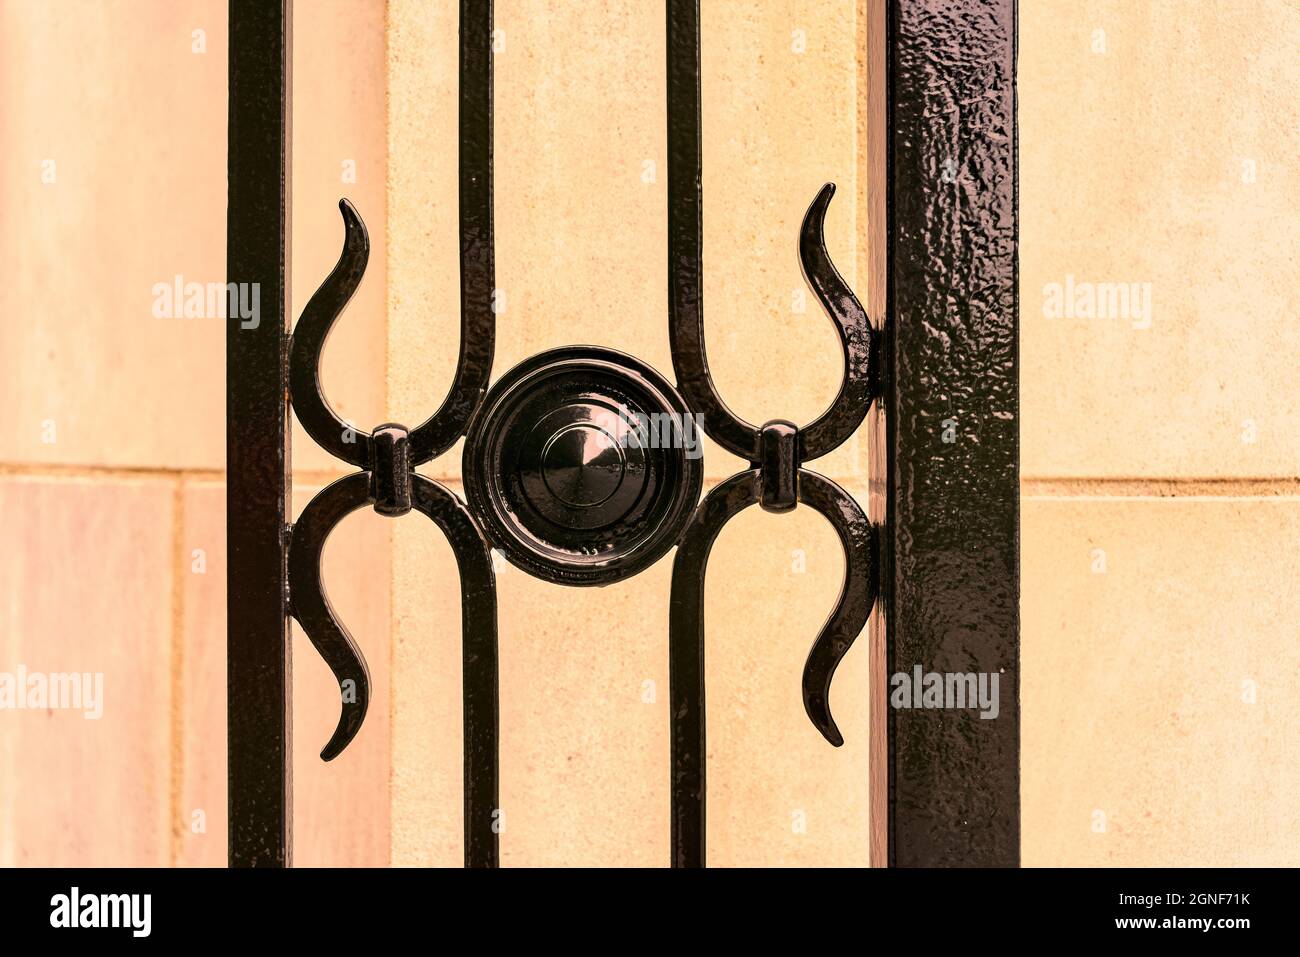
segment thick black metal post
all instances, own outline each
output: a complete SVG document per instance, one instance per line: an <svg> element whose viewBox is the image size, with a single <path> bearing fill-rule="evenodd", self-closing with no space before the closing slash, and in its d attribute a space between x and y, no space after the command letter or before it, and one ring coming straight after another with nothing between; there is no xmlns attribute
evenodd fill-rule
<svg viewBox="0 0 1300 957"><path fill-rule="evenodd" d="M286 322L286 279L288 275L290 9L292 0L229 0L229 63L227 281L256 286L261 312L243 317L231 302L227 322L227 706L229 861L232 866L287 866L290 861L290 664L286 604L285 528L288 488L287 380L284 357Z"/></svg>
<svg viewBox="0 0 1300 957"><path fill-rule="evenodd" d="M985 721L976 710L890 708L890 862L898 866L1016 866L1019 860L1018 361L1016 100L1015 95L1016 0L889 0L888 274L893 363L887 375L889 511L885 540L883 593L888 625L888 671L910 675L918 664L927 672L985 672L999 677L998 717Z"/></svg>

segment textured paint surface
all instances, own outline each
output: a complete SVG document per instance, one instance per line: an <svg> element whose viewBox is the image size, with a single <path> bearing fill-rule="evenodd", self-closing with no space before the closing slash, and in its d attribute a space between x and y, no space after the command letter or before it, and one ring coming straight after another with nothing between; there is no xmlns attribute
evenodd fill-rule
<svg viewBox="0 0 1300 957"><path fill-rule="evenodd" d="M495 376L545 348L586 342L621 349L669 375L666 269L667 244L664 10L659 3L497 0L495 14L500 50L494 57L495 184L498 304ZM857 31L854 0L749 0L734 4L704 2L702 9L705 274L711 368L728 403L750 421L813 421L830 403L839 388L837 335L806 289L796 257L802 216L824 182L835 182L840 190L827 215L826 240L832 258L859 295L857 136ZM394 0L388 15L390 277L389 287L390 417L409 424L420 420L442 396L454 368L458 302L456 220L456 22L455 6ZM834 478L866 477L866 443L852 440L818 465ZM744 463L708 444L705 460L708 476L725 478ZM459 462L449 456L432 466L437 476L458 476ZM413 342L440 343L440 348L409 348Z"/></svg>
<svg viewBox="0 0 1300 957"><path fill-rule="evenodd" d="M1028 0L1019 10L1025 503L1023 863L1297 863L1294 654L1295 433L1293 399L1296 190L1292 52L1300 42L1294 4ZM75 482L86 508L19 509L36 546L7 552L0 569L25 597L8 605L0 644L36 630L44 647L80 664L146 626L149 646L124 674L150 693L133 704L119 753L166 795L169 747L177 817L97 763L107 751L31 749L0 800L18 800L25 841L0 844L0 861L221 864L224 762L210 763L224 730L222 589L189 566L220 523L222 333L202 320L152 320L148 291L160 278L221 275L223 218L225 2L83 3L72 19L57 5L0 0L0 100L11 255L24 269L0 294L17 320L0 324L0 391L11 414L0 442L6 484ZM408 119L393 143L392 200L405 260L384 342L384 17L381 3L310 0L296 16L294 315L339 256L338 196L353 197L371 225L374 250L366 279L325 352L325 384L339 412L367 428L382 421L386 346L395 417L415 421L434 409L451 377L456 319L455 28L439 2L415 23L394 2L390 32L428 31L388 49L391 115ZM514 113L499 127L515 232L505 366L547 346L589 339L627 348L666 371L663 209L662 9L593 4L606 29L585 33L569 0L533 8L499 0ZM839 265L869 256L846 190L860 194L851 3L704 3L706 150L706 275L712 363L729 398L750 420L816 415L834 394L835 334L817 313L792 314L788 297L801 285L793 240L811 188L836 180L826 242ZM865 856L866 713L841 713L867 687L863 639L844 660L833 695L846 750L826 748L806 722L793 684L841 574L834 532L805 508L781 517L751 509L717 541L708 584L710 677L710 851L712 863L860 863ZM505 862L662 863L668 851L666 714L640 699L647 678L665 700L668 564L663 561L622 588L577 592L518 577L503 584L503 629L510 634ZM353 524L396 537L396 695L379 692L356 751L324 766L313 747L301 748L296 829L298 863L384 863L388 785L377 722L394 712L392 860L460 865L459 601L452 554L430 522L361 515L347 521L325 553L339 608L374 663L385 658L387 567L348 560ZM1042 286L1075 278L1152 280L1156 309L1151 330L1042 317ZM298 636L295 710L299 743L324 741L338 714L330 672ZM186 492L181 558L162 570L153 534L176 516L168 502L198 468L204 492ZM176 581L185 625L171 625L184 676L169 695L168 625L152 620ZM148 494L119 465L154 470L169 488ZM298 433L296 463L319 470L331 462ZM40 583L79 582L77 614ZM216 808L204 838L186 831L193 808ZM103 798L74 809L45 797L65 791ZM620 621L617 643L575 621ZM728 475L737 462L710 449L709 475ZM58 185L39 183L46 152L58 160ZM1107 549L1109 578L1092 577L1093 549ZM748 337L785 350L760 365ZM601 136L560 135L601 116ZM207 29L207 55L190 53L191 30ZM658 159L658 183L641 183L642 160ZM0 725L9 743L27 734L8 714ZM809 35L802 59L788 49L795 28ZM45 417L58 422L58 443L40 442ZM1094 30L1105 29L1108 55L1090 51ZM355 157L358 183L341 182L344 161ZM1246 677L1257 680L1256 705L1241 700ZM806 811L807 834L792 832L793 810ZM1246 417L1259 425L1257 443L1242 441ZM1107 833L1092 831L1095 809L1107 812ZM843 481L856 465L826 467Z"/></svg>
<svg viewBox="0 0 1300 957"><path fill-rule="evenodd" d="M231 284L260 290L263 308L246 322L232 315L226 319L226 376L227 556L229 577L242 587L227 591L227 645L229 820L230 862L236 866L285 866L290 862L291 648L285 604L286 584L284 549L289 497L288 384L284 339L287 332L290 177L291 14L286 1L232 0L230 14L227 240L226 275Z"/></svg>
<svg viewBox="0 0 1300 957"><path fill-rule="evenodd" d="M891 861L901 866L1016 865L1019 856L1018 571L1018 456L1016 343L1015 18L1013 0L892 0L890 273L895 362L891 396L890 472L894 487L891 581L884 583L890 627L889 671L987 672L1000 674L1000 714L985 721L976 710L893 710Z"/></svg>

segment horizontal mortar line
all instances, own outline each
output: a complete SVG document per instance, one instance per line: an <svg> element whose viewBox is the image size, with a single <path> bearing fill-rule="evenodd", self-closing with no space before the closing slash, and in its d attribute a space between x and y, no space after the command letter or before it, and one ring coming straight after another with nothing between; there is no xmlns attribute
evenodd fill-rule
<svg viewBox="0 0 1300 957"><path fill-rule="evenodd" d="M863 476L818 472L823 478L827 478L850 491L865 491L870 486L874 488L875 483ZM464 485L463 475L442 474L424 471L417 466L419 474L440 483ZM702 477L703 485L710 489L739 473L749 469L742 468L733 473L712 475L706 474Z"/></svg>
<svg viewBox="0 0 1300 957"><path fill-rule="evenodd" d="M74 478L124 480L150 478L171 481L175 480L224 483L227 472L223 469L185 468L170 468L158 466L95 466L80 464L42 463L12 463L0 462L0 477L11 477L65 479ZM293 470L292 478L295 485L316 485L328 483L352 473L348 470Z"/></svg>
<svg viewBox="0 0 1300 957"><path fill-rule="evenodd" d="M1137 478L1028 478L1019 481L1022 494L1029 497L1133 496L1142 497L1259 497L1300 495L1300 477L1181 478L1173 477ZM226 477L225 469L173 468L154 466L94 466L81 464L0 462L0 477L137 479L150 478L223 483ZM351 474L353 470L300 469L292 472L293 483L299 485L326 484ZM860 475L826 475L841 484L860 484L866 481ZM451 474L421 472L434 480L462 484L463 478ZM729 476L705 476L706 483L720 482Z"/></svg>
<svg viewBox="0 0 1300 957"><path fill-rule="evenodd" d="M1019 484L1024 497L1052 497L1056 498L1085 497L1201 498L1277 497L1300 495L1300 477L1271 477L1195 478L1155 477L1151 478L1022 478Z"/></svg>

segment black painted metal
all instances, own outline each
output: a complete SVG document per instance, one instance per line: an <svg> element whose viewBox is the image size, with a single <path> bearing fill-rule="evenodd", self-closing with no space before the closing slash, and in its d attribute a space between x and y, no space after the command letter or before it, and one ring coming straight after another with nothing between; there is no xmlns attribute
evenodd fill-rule
<svg viewBox="0 0 1300 957"><path fill-rule="evenodd" d="M881 347L878 334L857 298L836 269L826 249L823 231L825 214L835 190L834 184L828 182L818 193L805 216L799 235L799 258L806 280L831 320L840 340L845 372L840 390L826 412L801 430L800 461L808 461L825 455L845 442L861 425L874 398L880 394Z"/></svg>
<svg viewBox="0 0 1300 957"><path fill-rule="evenodd" d="M652 564L676 543L698 500L702 483L702 451L687 407L670 383L643 362L610 349L582 346L550 350L521 363L494 386L473 423L465 446L463 473L469 505L490 540L513 563L541 579L568 585L602 585L627 578Z"/></svg>
<svg viewBox="0 0 1300 957"><path fill-rule="evenodd" d="M672 724L671 861L677 867L704 866L706 781L704 585L708 555L715 538L730 517L757 501L770 511L789 511L799 502L810 504L833 524L845 549L846 577L836 608L815 640L803 673L803 698L808 717L832 745L844 743L828 708L828 690L835 668L866 623L878 589L873 527L851 497L831 481L803 468L803 463L839 447L862 422L879 387L879 341L862 307L835 268L824 245L823 222L835 185L825 184L807 211L799 236L800 259L807 281L841 336L845 367L841 388L828 410L804 429L779 419L759 429L739 418L725 405L710 375L705 353L702 290L702 187L699 0L668 0L666 14L667 55L669 262L670 339L678 386L690 404L703 413L703 429L720 445L750 461L752 468L720 484L706 498L686 531L675 558L670 617L670 711Z"/></svg>
<svg viewBox="0 0 1300 957"><path fill-rule="evenodd" d="M370 249L368 231L354 206L344 198L339 204L345 228L343 249L339 261L326 279L309 300L293 330L290 352L290 382L294 412L307 433L317 444L334 456L360 468L368 468L373 458L370 433L348 426L332 408L320 385L320 363L325 343L335 322L345 309L362 280L368 261Z"/></svg>
<svg viewBox="0 0 1300 957"><path fill-rule="evenodd" d="M776 513L788 512L796 508L798 500L799 440L800 433L797 426L785 420L772 420L765 424L760 435L760 457L762 481L761 505L765 510Z"/></svg>
<svg viewBox="0 0 1300 957"><path fill-rule="evenodd" d="M670 606L671 856L672 867L702 867L705 863L706 776L704 595L707 560L714 541L730 518L760 500L762 478L758 469L739 473L716 486L703 500L677 549L673 569Z"/></svg>
<svg viewBox="0 0 1300 957"><path fill-rule="evenodd" d="M390 423L377 427L372 438L373 460L371 464L371 478L370 495L377 513L391 517L399 517L411 511L413 463L409 430L398 424Z"/></svg>
<svg viewBox="0 0 1300 957"><path fill-rule="evenodd" d="M227 436L228 660L227 687L229 860L232 866L286 866L290 860L290 647L288 639L284 537L288 490L288 443L283 346L289 251L287 232L289 132L290 0L230 0L229 37L227 272L229 282L257 284L264 313L243 321L232 307L227 322Z"/></svg>
<svg viewBox="0 0 1300 957"><path fill-rule="evenodd" d="M495 583L490 554L482 535L465 505L451 492L424 476L414 475L413 505L440 526L453 550L461 579L462 611L462 707L463 715L464 853L466 867L496 867L499 860L498 814L499 776L499 725L497 607Z"/></svg>
<svg viewBox="0 0 1300 957"><path fill-rule="evenodd" d="M321 578L321 557L326 540L333 529L346 515L372 502L370 476L363 471L336 481L317 494L302 511L292 529L288 563L292 612L313 645L334 674L340 686L341 715L335 731L321 752L322 759L328 761L339 755L360 730L370 699L370 679L364 657L344 625L339 621L325 592Z"/></svg>
<svg viewBox="0 0 1300 957"><path fill-rule="evenodd" d="M928 670L1000 674L1000 715L993 721L964 710L890 710L890 860L898 866L1015 866L1019 856L1018 381L1015 67L1016 9L1014 0L889 0L889 311L892 318L892 378L887 387L889 510L883 586L890 672L910 673L917 664Z"/></svg>
<svg viewBox="0 0 1300 957"><path fill-rule="evenodd" d="M460 10L460 232L462 336L460 358L449 394L434 415L412 431L393 423L382 425L372 435L346 425L329 406L318 374L326 338L363 277L369 254L368 234L359 213L346 198L339 203L346 233L340 261L309 302L292 336L289 386L293 407L311 437L333 454L363 470L324 489L307 505L294 528L288 560L292 612L340 684L341 714L335 731L320 755L327 762L342 752L360 731L371 693L364 655L335 614L323 589L319 564L326 539L343 516L367 503L386 516L402 516L414 508L437 523L451 543L461 573L463 600L464 815L466 867L495 867L498 862L498 685L495 584L488 544L468 510L454 494L414 469L445 451L464 434L483 397L490 374L494 344L491 161L491 0L462 0Z"/></svg>

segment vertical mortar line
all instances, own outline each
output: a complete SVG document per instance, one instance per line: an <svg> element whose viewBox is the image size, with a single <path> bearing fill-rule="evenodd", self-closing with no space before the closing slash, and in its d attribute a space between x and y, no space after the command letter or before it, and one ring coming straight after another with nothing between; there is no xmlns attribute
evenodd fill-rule
<svg viewBox="0 0 1300 957"><path fill-rule="evenodd" d="M876 329L886 327L887 241L886 201L887 89L885 0L859 0L857 62L859 84L857 120L857 202L860 210L858 254L860 275L867 277L866 309ZM888 867L888 672L887 668L885 602L882 596L868 619L869 731L868 757L870 866ZM870 522L882 530L881 541L887 539L887 425L884 407L888 394L887 390L878 398L867 416L868 478L867 512ZM886 552L883 547L872 560L880 561ZM888 594L882 578L881 596Z"/></svg>

